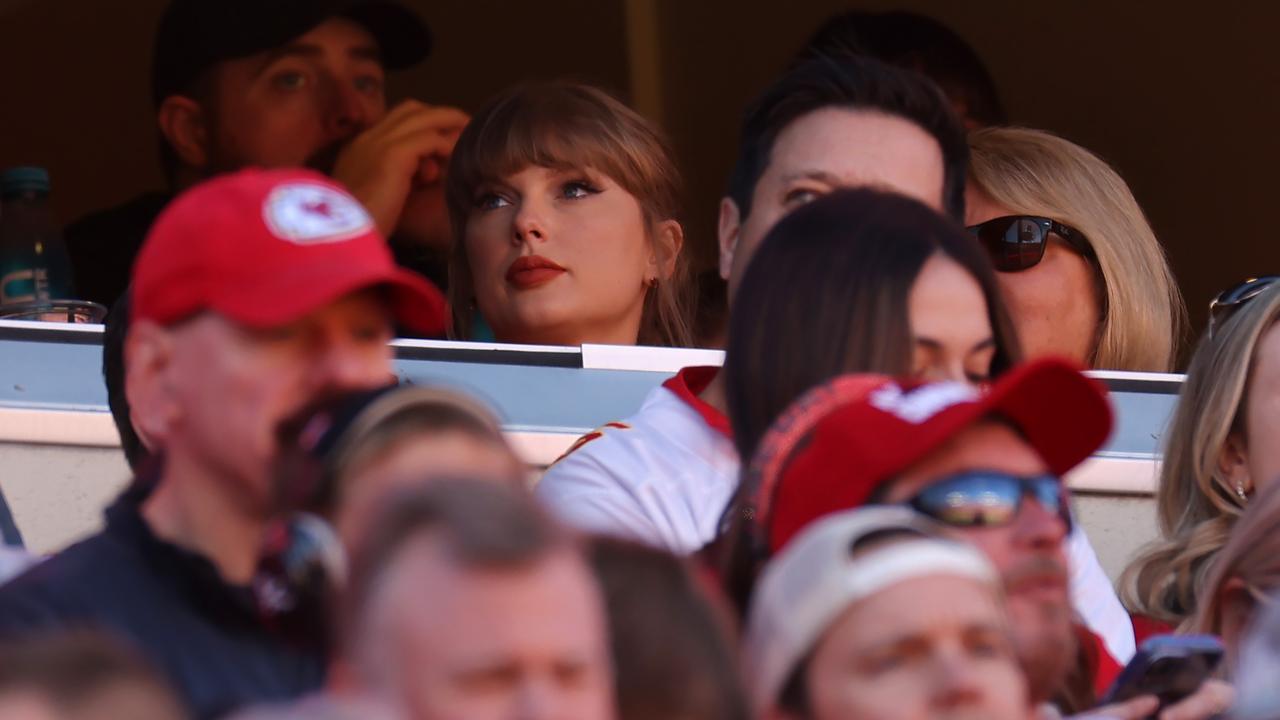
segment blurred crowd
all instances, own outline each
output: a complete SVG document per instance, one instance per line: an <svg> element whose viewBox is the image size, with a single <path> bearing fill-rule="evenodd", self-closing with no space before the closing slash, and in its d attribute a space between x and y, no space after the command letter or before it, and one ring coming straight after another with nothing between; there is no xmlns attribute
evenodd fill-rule
<svg viewBox="0 0 1280 720"><path fill-rule="evenodd" d="M1163 443L1156 494L1159 534L1113 584L1076 516L1063 477L1104 446L1114 422L1106 389L1083 370L1171 371L1188 337L1185 306L1160 244L1122 177L1096 154L1048 131L1009 126L993 83L974 50L937 21L907 13L846 12L822 26L741 116L736 161L718 210L719 278L699 277L687 258L678 167L659 128L604 90L567 80L510 87L470 114L412 99L388 103L385 74L427 60L432 37L422 18L393 0L171 0L157 30L151 87L168 188L80 219L64 231L80 298L109 306L102 360L110 405L134 479L106 511L103 530L46 559L13 552L0 593L0 718L272 718L734 720L1280 718L1274 671L1280 664L1280 442L1280 286L1263 276L1216 297ZM723 367L687 367L652 391L634 413L586 434L544 472L523 462L489 406L455 389L397 384L389 341L395 336L551 345L723 346Z"/></svg>

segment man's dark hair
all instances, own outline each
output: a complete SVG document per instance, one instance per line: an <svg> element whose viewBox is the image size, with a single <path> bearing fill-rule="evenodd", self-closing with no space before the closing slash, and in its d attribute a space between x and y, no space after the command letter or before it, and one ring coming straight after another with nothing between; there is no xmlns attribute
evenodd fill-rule
<svg viewBox="0 0 1280 720"><path fill-rule="evenodd" d="M949 215L962 222L964 214L964 190L968 159L968 149L963 125L938 87L921 75L870 58L847 55L822 55L798 63L768 89L748 108L742 125L737 160L726 192L744 219L749 215L755 186L771 161L772 150L779 135L796 120L817 110L832 108L879 112L911 122L933 137L940 146L944 167L943 206Z"/></svg>
<svg viewBox="0 0 1280 720"><path fill-rule="evenodd" d="M728 345L723 373L735 444L745 467L750 463L763 436L776 419L808 390L844 373L872 373L903 377L911 372L913 347L908 298L925 263L938 253L962 266L983 291L995 347L990 373L997 376L1021 360L1021 350L989 259L979 243L956 223L915 200L890 192L861 188L834 191L790 212L766 235L744 275L731 311ZM752 499L756 490L743 482L727 512L728 533L721 548L726 589L743 610L761 561L754 536L741 516L744 504Z"/></svg>
<svg viewBox="0 0 1280 720"><path fill-rule="evenodd" d="M603 591L608 618L619 720L647 720L654 718L717 720L746 720L749 714L729 638L730 618L702 587L685 561L665 551L619 539L603 537L591 539L587 553Z"/></svg>
<svg viewBox="0 0 1280 720"><path fill-rule="evenodd" d="M464 567L514 569L532 564L569 542L568 537L526 491L489 481L473 479L439 479L405 492L394 493L382 503L367 537L357 539L346 593L340 605L339 631L343 634L344 648L351 649L362 624L362 618L378 583L406 545L428 532L440 532L453 559Z"/></svg>
<svg viewBox="0 0 1280 720"><path fill-rule="evenodd" d="M867 56L920 73L935 82L966 119L982 126L1007 124L1007 118L991 75L974 49L956 32L933 18L906 11L879 12L854 10L831 17L821 25L798 55L797 61L823 56L846 54Z"/></svg>
<svg viewBox="0 0 1280 720"><path fill-rule="evenodd" d="M142 443L131 422L129 405L125 389L125 376L124 347L129 325L131 291L127 290L114 304L107 316L103 337L102 371L107 389L108 404L121 441L122 448L131 469L137 472L145 461L150 457L150 453Z"/></svg>

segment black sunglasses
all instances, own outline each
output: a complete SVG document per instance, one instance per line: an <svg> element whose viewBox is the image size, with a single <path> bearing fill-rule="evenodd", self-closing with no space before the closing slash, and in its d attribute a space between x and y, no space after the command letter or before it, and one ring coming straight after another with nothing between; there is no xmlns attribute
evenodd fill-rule
<svg viewBox="0 0 1280 720"><path fill-rule="evenodd" d="M1223 291L1210 302L1209 307L1208 336L1212 338L1216 329L1222 325L1234 312L1279 280L1280 276L1263 276L1256 278L1250 278L1233 287Z"/></svg>
<svg viewBox="0 0 1280 720"><path fill-rule="evenodd" d="M1062 238L1074 251L1092 261L1096 257L1093 249L1083 233L1057 221L1045 217L1017 215L994 218L980 224L968 227L968 231L980 240L988 252L996 269L1001 272L1019 272L1032 268L1042 260L1051 232Z"/></svg>
<svg viewBox="0 0 1280 720"><path fill-rule="evenodd" d="M1020 477L996 471L979 470L957 474L927 487L906 503L916 511L948 526L963 528L1004 526L1013 522L1021 509L1024 497L1031 497L1046 510L1059 516L1069 532L1073 526L1065 488L1059 477L1049 474L1030 477Z"/></svg>

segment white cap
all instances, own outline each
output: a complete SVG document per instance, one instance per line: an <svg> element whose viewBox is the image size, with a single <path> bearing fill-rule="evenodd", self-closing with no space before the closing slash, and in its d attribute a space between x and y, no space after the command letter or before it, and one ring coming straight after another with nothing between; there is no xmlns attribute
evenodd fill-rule
<svg viewBox="0 0 1280 720"><path fill-rule="evenodd" d="M941 574L975 578L999 588L999 576L986 558L974 548L938 537L938 526L925 517L904 506L872 506L836 513L815 521L798 534L765 567L753 593L744 638L744 671L756 710L762 713L773 706L796 665L808 654L828 627L853 603L897 583L927 575ZM918 536L855 555L860 542L880 534Z"/></svg>

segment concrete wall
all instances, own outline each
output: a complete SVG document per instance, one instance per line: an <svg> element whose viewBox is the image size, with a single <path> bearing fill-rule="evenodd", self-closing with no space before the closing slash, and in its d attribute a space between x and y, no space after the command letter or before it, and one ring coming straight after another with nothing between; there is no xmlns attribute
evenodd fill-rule
<svg viewBox="0 0 1280 720"><path fill-rule="evenodd" d="M0 487L11 507L17 524L31 550L38 553L54 552L101 527L102 511L127 483L129 473L118 448L0 442ZM1155 536L1154 505L1149 496L1076 493L1075 510L1091 540L1108 575L1116 579L1135 549ZM537 468L530 470L535 477L540 472Z"/></svg>
<svg viewBox="0 0 1280 720"><path fill-rule="evenodd" d="M102 524L102 511L127 484L130 474L120 448L86 447L9 443L0 442L0 485L29 550L41 554L54 552L100 528Z"/></svg>

